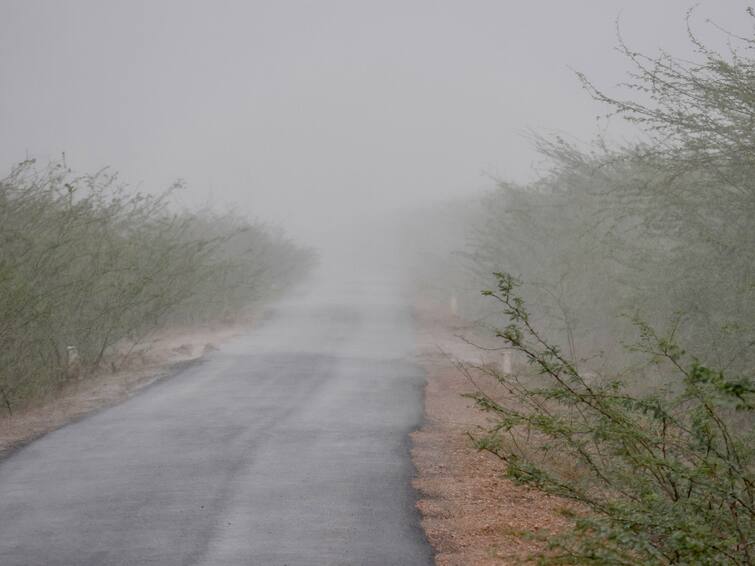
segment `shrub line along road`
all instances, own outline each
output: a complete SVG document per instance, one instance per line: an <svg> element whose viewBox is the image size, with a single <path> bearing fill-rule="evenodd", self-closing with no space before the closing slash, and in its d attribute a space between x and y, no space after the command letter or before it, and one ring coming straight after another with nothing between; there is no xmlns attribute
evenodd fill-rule
<svg viewBox="0 0 755 566"><path fill-rule="evenodd" d="M0 562L3 566L64 565L89 566L153 564L170 565L431 565L433 556L421 530L410 483L413 470L409 456L408 433L419 425L422 413L423 372L413 363L414 331L409 299L396 277L384 275L362 281L321 277L311 289L271 308L263 324L173 378L147 388L128 401L57 430L21 449L0 463Z"/></svg>

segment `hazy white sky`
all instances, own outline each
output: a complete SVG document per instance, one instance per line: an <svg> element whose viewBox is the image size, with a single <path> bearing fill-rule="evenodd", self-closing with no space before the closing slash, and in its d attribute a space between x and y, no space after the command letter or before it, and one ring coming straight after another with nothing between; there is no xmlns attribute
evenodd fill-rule
<svg viewBox="0 0 755 566"><path fill-rule="evenodd" d="M159 190L181 177L190 185L182 198L188 205L210 199L217 204L231 203L250 215L280 223L297 235L311 240L346 217L471 191L491 184L485 173L521 180L531 177L535 156L523 135L527 129L565 131L585 140L593 136L600 108L582 91L570 68L580 70L607 87L622 80L626 66L616 46L615 20L620 13L624 37L632 46L649 53L660 47L682 55L689 51L683 15L692 3L680 0L402 1L344 1L0 0L0 165L3 171L28 155L47 161L65 151L70 165L87 172L109 164L142 190ZM741 30L746 0L702 0L694 19L705 36L707 16L733 30Z"/></svg>

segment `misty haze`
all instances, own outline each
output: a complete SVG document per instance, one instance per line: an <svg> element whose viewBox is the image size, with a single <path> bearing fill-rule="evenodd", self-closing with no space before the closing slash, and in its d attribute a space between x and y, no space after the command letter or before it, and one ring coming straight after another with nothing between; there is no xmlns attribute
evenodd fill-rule
<svg viewBox="0 0 755 566"><path fill-rule="evenodd" d="M755 563L755 12L745 1L638 0L498 2L409 1L0 0L0 566L215 565L303 566L318 565L750 565Z"/></svg>

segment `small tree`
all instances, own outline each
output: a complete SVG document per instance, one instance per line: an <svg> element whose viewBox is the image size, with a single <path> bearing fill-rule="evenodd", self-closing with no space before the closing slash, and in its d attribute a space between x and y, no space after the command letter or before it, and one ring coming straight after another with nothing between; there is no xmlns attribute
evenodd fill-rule
<svg viewBox="0 0 755 566"><path fill-rule="evenodd" d="M712 50L690 32L694 57L684 58L665 53L645 56L620 43L629 65L628 79L616 95L580 76L589 93L610 111L636 125L642 142L614 144L602 139L588 147L577 147L559 138L536 140L547 167L544 176L524 186L503 182L485 200L481 214L471 223L468 253L476 273L487 278L492 271L504 270L528 281L524 292L532 314L566 330L552 339L584 356L611 349L625 337L626 325L617 324L619 313L641 309L643 317L658 327L680 310L691 320L682 330L684 341L706 365L742 371L752 366L755 358L743 356L755 339L755 76L755 39L722 32L729 49ZM744 17L752 24L752 9ZM486 280L475 288L491 284Z"/></svg>

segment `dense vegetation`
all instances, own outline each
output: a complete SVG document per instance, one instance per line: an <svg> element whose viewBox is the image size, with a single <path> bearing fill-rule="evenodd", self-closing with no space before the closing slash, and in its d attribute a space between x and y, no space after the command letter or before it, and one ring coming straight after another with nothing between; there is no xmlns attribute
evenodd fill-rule
<svg viewBox="0 0 755 566"><path fill-rule="evenodd" d="M753 465L755 258L755 39L727 34L728 52L710 49L691 35L698 59L691 61L664 54L653 59L621 46L632 67L624 98L610 96L580 76L590 93L643 131L642 141L615 147L602 139L585 149L558 139L539 139L539 147L550 166L548 173L527 187L503 182L486 200L474 218L467 258L478 282L497 271L489 291L506 320L496 334L527 363L509 376L494 368L483 368L500 382L503 391L476 393L478 405L494 415L494 425L477 443L505 460L510 477L580 502L575 531L555 540L547 561L558 563L637 564L752 564L755 559L755 479Z"/></svg>
<svg viewBox="0 0 755 566"><path fill-rule="evenodd" d="M131 193L118 184L117 177L105 169L93 175L77 176L61 162L39 169L32 160L21 164L0 182L0 393L0 401L9 413L15 406L55 391L75 372L83 377L97 370L114 347L124 341L135 342L162 325L235 318L252 303L294 282L313 264L313 251L294 245L279 232L229 213L219 214L206 210L195 212L174 212L170 200L174 187L159 196Z"/></svg>

